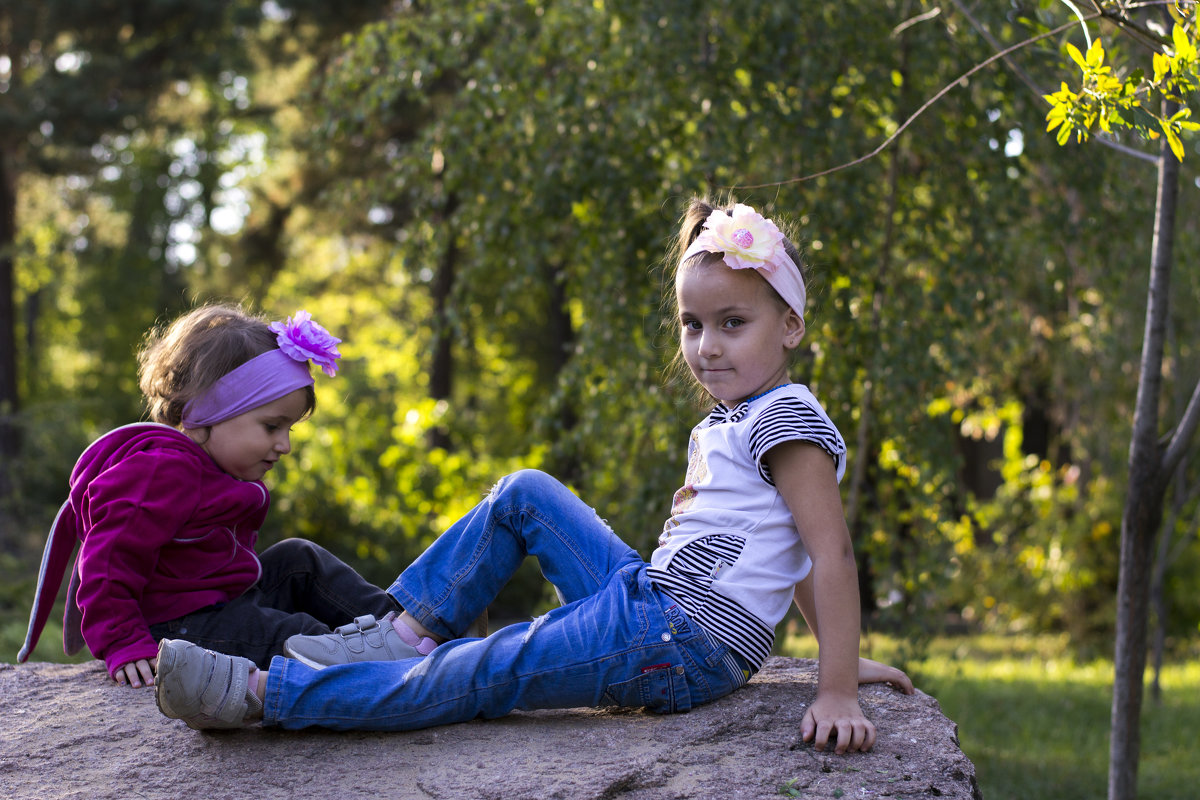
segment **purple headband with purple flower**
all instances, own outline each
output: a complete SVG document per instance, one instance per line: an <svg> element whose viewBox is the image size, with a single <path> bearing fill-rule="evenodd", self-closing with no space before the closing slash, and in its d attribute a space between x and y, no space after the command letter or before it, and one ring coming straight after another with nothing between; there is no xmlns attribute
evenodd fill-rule
<svg viewBox="0 0 1200 800"><path fill-rule="evenodd" d="M184 428L193 429L214 425L276 400L295 390L315 384L307 366L310 359L329 376L337 375L337 362L340 355L337 346L342 340L335 337L313 320L307 311L301 310L284 322L274 322L268 327L277 334L278 349L272 349L249 360L224 375L204 394L190 401L184 408L182 423Z"/></svg>

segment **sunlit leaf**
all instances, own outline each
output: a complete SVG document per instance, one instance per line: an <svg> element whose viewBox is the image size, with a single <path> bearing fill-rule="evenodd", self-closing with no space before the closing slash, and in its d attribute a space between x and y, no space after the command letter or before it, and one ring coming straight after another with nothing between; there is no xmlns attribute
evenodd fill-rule
<svg viewBox="0 0 1200 800"><path fill-rule="evenodd" d="M1089 66L1087 61L1077 47L1073 43L1067 42L1065 48L1069 56L1080 68L1086 72Z"/></svg>

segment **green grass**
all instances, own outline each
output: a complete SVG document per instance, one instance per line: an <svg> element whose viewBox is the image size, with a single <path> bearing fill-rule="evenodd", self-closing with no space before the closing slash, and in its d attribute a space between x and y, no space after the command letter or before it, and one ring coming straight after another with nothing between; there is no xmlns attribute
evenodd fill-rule
<svg viewBox="0 0 1200 800"><path fill-rule="evenodd" d="M1058 800L1092 800L1106 796L1112 669L1111 660L1080 663L1071 658L1062 639L1051 636L975 636L934 640L927 658L909 666L918 688L937 698L947 716L958 724L962 750L973 761L985 800L1025 800L1047 798ZM1200 662L1194 657L1164 667L1161 704L1151 701L1148 686L1142 716L1138 796L1158 800L1191 800L1200 785L1200 758L1196 754L1197 721L1200 717ZM886 662L897 652L897 644L872 634L863 653ZM811 657L816 650L811 638L792 637L780 646L779 653Z"/></svg>

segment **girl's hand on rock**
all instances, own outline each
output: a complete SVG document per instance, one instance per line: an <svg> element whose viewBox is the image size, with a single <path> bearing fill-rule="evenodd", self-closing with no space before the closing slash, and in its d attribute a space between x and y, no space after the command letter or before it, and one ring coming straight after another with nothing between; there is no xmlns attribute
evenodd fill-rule
<svg viewBox="0 0 1200 800"><path fill-rule="evenodd" d="M151 659L141 659L135 662L129 662L118 668L114 676L118 685L123 686L128 685L134 688L153 685L157 662L157 658Z"/></svg>
<svg viewBox="0 0 1200 800"><path fill-rule="evenodd" d="M914 693L914 686L912 681L906 673L894 667L861 657L858 664L859 684L882 683L888 683L905 694L910 695Z"/></svg>
<svg viewBox="0 0 1200 800"><path fill-rule="evenodd" d="M865 716L854 698L825 697L819 694L815 701L806 711L801 724L802 741L813 743L816 750L823 751L830 740L834 740L834 752L839 755L849 752L866 752L872 749L876 738L876 728Z"/></svg>

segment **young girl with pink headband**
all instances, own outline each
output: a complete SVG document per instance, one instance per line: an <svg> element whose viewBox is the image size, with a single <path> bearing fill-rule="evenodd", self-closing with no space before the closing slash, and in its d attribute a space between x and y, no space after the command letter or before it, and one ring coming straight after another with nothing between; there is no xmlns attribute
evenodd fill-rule
<svg viewBox="0 0 1200 800"><path fill-rule="evenodd" d="M330 634L292 637L268 669L181 641L162 641L156 701L164 714L196 728L238 727L256 721L279 727L406 730L505 714L511 710L615 705L672 713L717 700L751 680L772 649L775 628L795 601L819 642L819 680L800 733L820 750L830 745L839 753L872 749L877 732L858 704L858 683L886 681L909 693L912 682L899 670L859 657L859 600L855 561L837 487L847 462L844 439L810 390L791 379L789 359L804 335L805 292L798 252L771 221L744 204L720 209L696 199L685 212L672 265L680 357L701 388L718 404L691 430L688 466L649 564L615 534L595 511L552 477L529 469L501 479L482 502L438 538L387 590L405 611L378 620L367 616ZM527 555L534 555L564 604L533 621L510 625L484 638L455 638L493 600Z"/></svg>
<svg viewBox="0 0 1200 800"><path fill-rule="evenodd" d="M316 408L309 360L331 376L336 375L339 341L302 311L283 322L269 323L232 305L201 306L151 334L139 357L140 384L150 421L123 426L100 437L84 451L71 473L69 498L59 512L46 545L27 636L17 660L27 661L47 620L75 546L79 545L69 586L64 623L64 648L70 655L86 645L120 685L153 685L159 639L181 637L267 665L291 635L326 633L365 609L383 615L398 608L389 595L319 546L303 539L286 539L258 554L254 547L270 501L263 477L291 449L290 430Z"/></svg>

